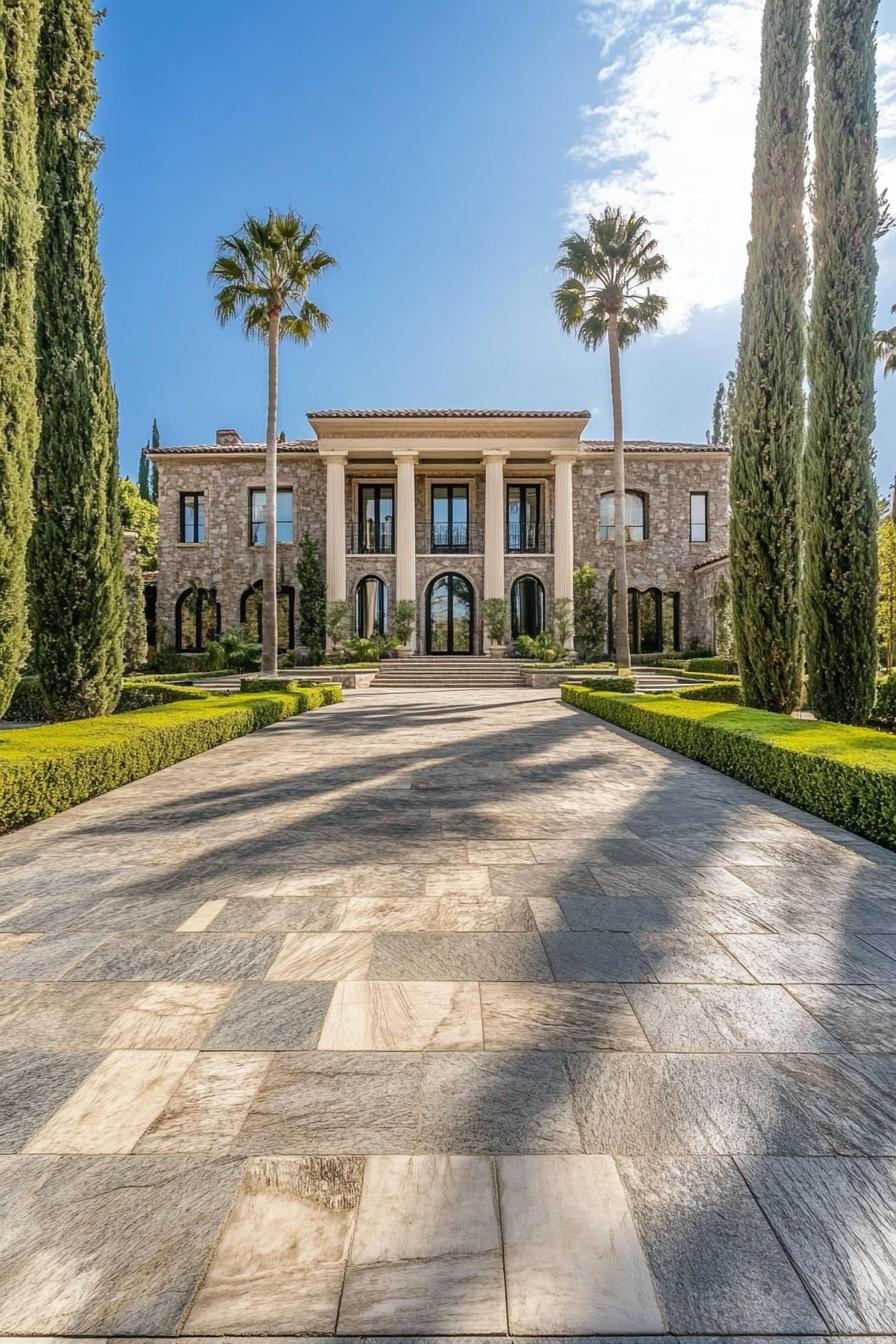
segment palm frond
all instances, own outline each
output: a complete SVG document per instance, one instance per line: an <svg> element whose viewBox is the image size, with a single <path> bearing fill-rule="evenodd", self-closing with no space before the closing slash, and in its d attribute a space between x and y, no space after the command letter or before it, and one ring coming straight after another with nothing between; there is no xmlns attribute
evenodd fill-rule
<svg viewBox="0 0 896 1344"><path fill-rule="evenodd" d="M319 235L317 226L309 226L292 209L279 214L270 209L266 218L247 217L238 231L218 238L217 255L209 271L209 280L216 285L215 303L218 320L223 324L240 316L246 334L254 336L267 331L270 315L279 311L283 335L296 339L307 340L313 331L324 331L329 327L330 318L306 298L309 285L337 263L330 254L317 247ZM307 328L307 335L300 335L303 325Z"/></svg>

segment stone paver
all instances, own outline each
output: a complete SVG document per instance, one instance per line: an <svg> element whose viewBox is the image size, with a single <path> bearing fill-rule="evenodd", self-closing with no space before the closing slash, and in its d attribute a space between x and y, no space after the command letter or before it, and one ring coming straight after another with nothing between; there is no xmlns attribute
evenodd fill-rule
<svg viewBox="0 0 896 1344"><path fill-rule="evenodd" d="M560 704L555 692L495 691L354 693L338 705L222 747L0 841L0 1335L66 1337L276 1336L446 1338L855 1338L896 1333L896 856Z"/></svg>

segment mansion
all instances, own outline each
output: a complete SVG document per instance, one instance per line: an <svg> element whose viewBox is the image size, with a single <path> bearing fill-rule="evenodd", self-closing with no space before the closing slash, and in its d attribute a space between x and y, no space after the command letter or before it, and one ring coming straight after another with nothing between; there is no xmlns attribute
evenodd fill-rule
<svg viewBox="0 0 896 1344"><path fill-rule="evenodd" d="M299 594L296 582L297 545L307 531L318 543L325 562L327 600L349 602L354 633L388 633L395 602L412 598L417 610L416 652L436 654L480 654L488 645L480 612L483 600L500 596L508 601L513 635L536 634L549 622L552 599L573 597L573 568L590 561L606 592L613 575L613 444L584 438L589 413L456 410L328 411L308 413L315 438L278 443L277 533L280 580L279 643L284 650L296 647ZM158 643L197 653L215 632L243 624L260 637L260 592L265 525L264 444L243 442L235 430L218 430L214 444L158 448L150 453L158 474L159 570L155 611ZM626 444L626 511L632 652L647 653L714 644L713 591L727 568L728 449L722 445L632 442Z"/></svg>

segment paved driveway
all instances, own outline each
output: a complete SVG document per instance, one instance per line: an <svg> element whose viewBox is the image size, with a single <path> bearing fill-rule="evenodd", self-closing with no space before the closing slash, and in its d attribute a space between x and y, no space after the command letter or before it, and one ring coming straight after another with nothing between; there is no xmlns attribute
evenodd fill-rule
<svg viewBox="0 0 896 1344"><path fill-rule="evenodd" d="M0 1334L112 1335L855 1335L896 1332L896 869L896 857L560 704L553 692L367 693L193 759L0 842Z"/></svg>

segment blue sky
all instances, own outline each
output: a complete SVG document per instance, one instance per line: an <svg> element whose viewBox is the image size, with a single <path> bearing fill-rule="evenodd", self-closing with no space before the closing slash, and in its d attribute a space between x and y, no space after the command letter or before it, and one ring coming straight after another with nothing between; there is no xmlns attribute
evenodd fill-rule
<svg viewBox="0 0 896 1344"><path fill-rule="evenodd" d="M314 298L333 316L332 331L309 348L283 347L280 424L291 438L308 434L304 411L329 406L490 406L592 409L594 438L610 434L606 356L585 353L557 328L550 301L557 244L571 222L608 199L643 209L670 261L668 329L625 356L626 434L632 438L703 439L715 387L735 359L748 210L760 0L344 0L337 5L280 0L106 0L107 16L99 31L101 100L96 129L107 145L98 175L110 348L120 403L122 471L132 475L154 414L165 443L208 442L218 426L234 426L247 438L262 438L265 412L264 350L216 324L206 275L217 235L236 228L245 214L292 206L316 224L341 268L318 285ZM880 11L881 180L896 194L896 0L883 0ZM891 481L896 470L896 377L878 389L878 478ZM896 237L881 248L881 314L896 300Z"/></svg>

